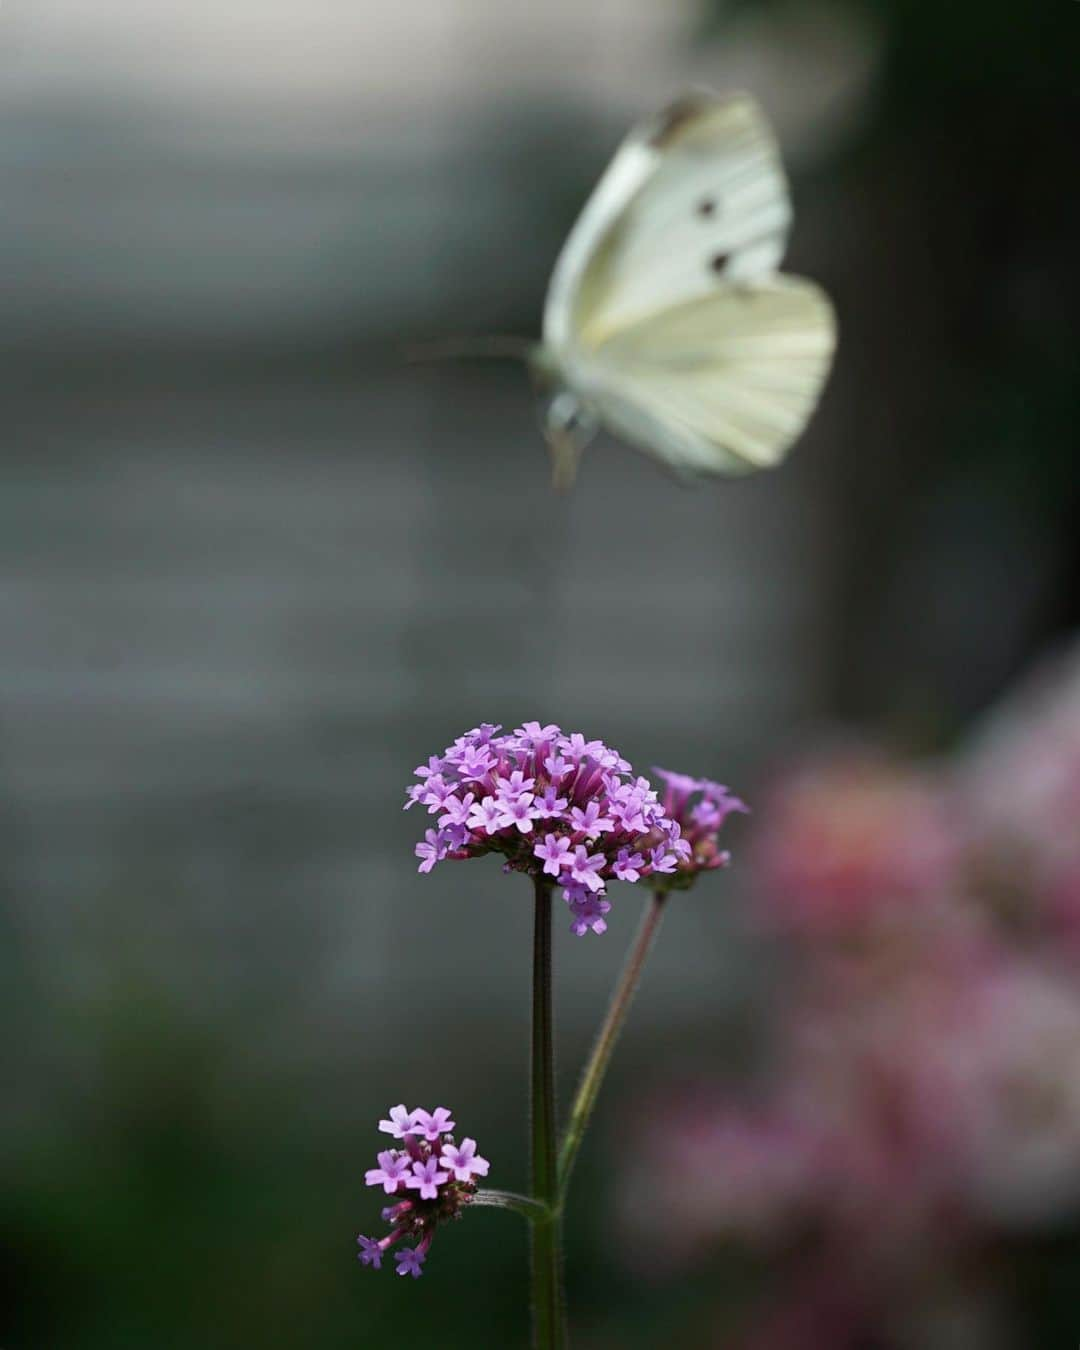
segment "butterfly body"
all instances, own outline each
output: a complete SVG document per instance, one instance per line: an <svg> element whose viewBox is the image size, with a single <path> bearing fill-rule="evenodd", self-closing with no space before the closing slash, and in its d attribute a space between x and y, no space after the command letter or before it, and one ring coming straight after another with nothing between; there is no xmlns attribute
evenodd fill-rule
<svg viewBox="0 0 1080 1350"><path fill-rule="evenodd" d="M792 213L774 136L753 99L697 94L681 99L630 133L592 194L556 262L545 306L542 343L531 351L529 365L547 398L544 425L560 482L571 481L581 450L599 425L682 473L740 473L778 463L813 411L831 362L836 333L831 306L821 290L807 281L777 273Z"/></svg>

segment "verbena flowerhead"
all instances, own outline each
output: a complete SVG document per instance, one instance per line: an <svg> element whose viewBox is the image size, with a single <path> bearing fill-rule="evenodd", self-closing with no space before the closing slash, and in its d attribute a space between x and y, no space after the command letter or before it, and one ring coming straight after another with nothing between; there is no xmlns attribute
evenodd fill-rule
<svg viewBox="0 0 1080 1350"><path fill-rule="evenodd" d="M379 1122L380 1130L401 1141L400 1145L377 1153L377 1166L366 1171L366 1185L381 1187L384 1194L395 1198L381 1213L391 1230L381 1238L358 1236L360 1263L378 1269L387 1250L405 1239L414 1243L394 1253L398 1274L419 1278L438 1224L458 1217L477 1190L476 1179L487 1175L490 1163L478 1154L476 1140L467 1137L458 1145L453 1134L455 1123L445 1106L431 1112L421 1109L408 1110L403 1104L390 1109L389 1118Z"/></svg>
<svg viewBox="0 0 1080 1350"><path fill-rule="evenodd" d="M667 889L686 888L701 872L727 866L730 861L730 853L719 846L718 835L728 816L734 813L747 813L750 809L724 786L709 779L701 779L655 767L654 771L664 784L661 802L667 815L680 826L682 840L687 844L687 852L680 858L674 871L667 875L664 884Z"/></svg>
<svg viewBox="0 0 1080 1350"><path fill-rule="evenodd" d="M654 888L665 889L712 863L707 840L719 825L714 815L743 807L732 798L713 806L708 825L699 824L700 863L678 820L665 811L648 779L634 776L628 762L615 751L578 733L564 734L558 726L528 722L507 735L490 723L473 729L416 771L419 781L408 789L406 808L420 802L437 821L416 848L420 872L428 872L442 860L471 858L494 852L504 856L506 869L549 878L560 887L572 914L571 927L576 934L605 932L610 903L605 896L609 880L646 881Z"/></svg>

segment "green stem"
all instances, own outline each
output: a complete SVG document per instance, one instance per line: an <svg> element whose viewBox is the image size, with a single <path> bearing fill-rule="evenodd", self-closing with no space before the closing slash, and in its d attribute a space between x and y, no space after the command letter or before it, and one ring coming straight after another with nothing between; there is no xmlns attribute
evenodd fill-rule
<svg viewBox="0 0 1080 1350"><path fill-rule="evenodd" d="M655 892L642 918L634 944L628 956L605 1018L580 1081L559 1156L557 1207L560 1212L564 1204L570 1176L602 1082L615 1045L632 1002L646 959L660 927L665 898L664 892Z"/></svg>
<svg viewBox="0 0 1080 1350"><path fill-rule="evenodd" d="M533 971L531 1110L532 1182L533 1198L544 1211L543 1217L532 1217L531 1275L533 1310L533 1344L536 1350L563 1350L566 1345L559 1226L556 1210L557 1185L552 998L551 884L541 877L536 877Z"/></svg>
<svg viewBox="0 0 1080 1350"><path fill-rule="evenodd" d="M470 1207L491 1207L515 1211L532 1223L550 1218L550 1210L546 1205L517 1193L491 1189L478 1189L470 1199Z"/></svg>

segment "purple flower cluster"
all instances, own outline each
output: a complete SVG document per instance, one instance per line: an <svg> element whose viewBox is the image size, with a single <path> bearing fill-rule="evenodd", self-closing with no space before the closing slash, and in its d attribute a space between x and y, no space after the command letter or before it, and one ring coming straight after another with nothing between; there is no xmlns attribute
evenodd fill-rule
<svg viewBox="0 0 1080 1350"><path fill-rule="evenodd" d="M359 1235L359 1261L378 1270L388 1249L404 1238L416 1239L415 1245L396 1251L397 1273L419 1278L438 1223L457 1217L476 1191L476 1178L488 1175L489 1161L478 1155L476 1141L466 1136L458 1147L453 1134L455 1123L446 1107L438 1107L433 1113L422 1109L408 1110L402 1103L389 1111L389 1118L379 1121L380 1130L401 1141L401 1146L378 1152L377 1167L366 1170L365 1179L367 1186L381 1186L385 1195L401 1197L382 1211L382 1219L392 1227L390 1233L379 1239Z"/></svg>
<svg viewBox="0 0 1080 1350"><path fill-rule="evenodd" d="M709 779L698 779L654 766L654 773L662 780L664 787L661 803L666 814L679 826L689 850L680 860L674 873L666 878L664 889L686 888L700 872L727 866L730 861L730 852L719 847L718 834L728 816L734 813L748 813L749 808L726 787Z"/></svg>
<svg viewBox="0 0 1080 1350"><path fill-rule="evenodd" d="M419 781L409 788L405 809L419 802L438 820L415 849L423 873L444 859L464 859L495 852L504 855L507 869L546 877L561 888L572 915L571 929L578 935L605 932L610 903L605 897L609 879L633 882L647 878L653 887L666 887L682 868L694 867L694 853L677 820L664 810L647 778L632 776L629 762L597 740L588 740L579 733L564 735L558 726L530 722L502 736L500 727L488 724L473 729L415 771Z"/></svg>

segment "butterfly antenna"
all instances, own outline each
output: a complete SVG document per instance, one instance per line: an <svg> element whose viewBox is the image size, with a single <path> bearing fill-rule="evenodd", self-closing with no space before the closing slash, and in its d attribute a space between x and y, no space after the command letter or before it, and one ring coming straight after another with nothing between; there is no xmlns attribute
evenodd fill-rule
<svg viewBox="0 0 1080 1350"><path fill-rule="evenodd" d="M434 362L463 359L502 359L519 360L527 363L536 344L529 339L508 335L490 335L492 336L459 337L412 344L405 349L406 359L411 363Z"/></svg>

